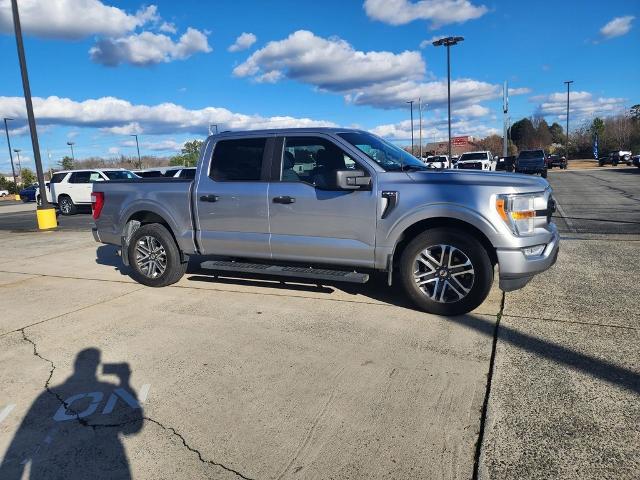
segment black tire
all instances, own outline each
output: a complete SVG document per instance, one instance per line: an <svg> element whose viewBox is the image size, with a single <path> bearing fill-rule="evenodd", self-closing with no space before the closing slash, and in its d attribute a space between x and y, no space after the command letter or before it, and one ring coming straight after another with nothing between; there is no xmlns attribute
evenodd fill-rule
<svg viewBox="0 0 640 480"><path fill-rule="evenodd" d="M62 195L58 197L58 206L61 214L66 216L75 215L77 212L77 207L72 200L68 195Z"/></svg>
<svg viewBox="0 0 640 480"><path fill-rule="evenodd" d="M463 231L451 228L436 228L422 233L414 238L406 247L402 253L400 260L400 282L404 291L414 304L424 311L435 314L449 316L467 313L479 306L486 298L491 288L493 281L493 267L487 252L481 243L476 239ZM436 248L441 245L454 247L464 254L472 264L474 277L472 277L468 292L463 298L445 303L433 299L419 287L414 276L416 262L418 255L426 249L432 247ZM433 296L437 293L434 289Z"/></svg>
<svg viewBox="0 0 640 480"><path fill-rule="evenodd" d="M28 203L31 201L27 198L21 197L22 202L24 203Z"/></svg>
<svg viewBox="0 0 640 480"><path fill-rule="evenodd" d="M131 268L131 277L139 283L152 287L162 287L170 285L179 281L186 271L189 262L182 262L180 252L176 243L170 232L161 224L154 223L141 226L133 234L130 240L128 248L128 257ZM164 271L159 275L152 277L143 271L139 264L136 249L138 245L146 237L151 237L161 245L164 250L165 266Z"/></svg>
<svg viewBox="0 0 640 480"><path fill-rule="evenodd" d="M541 173L541 177L546 179L547 177L547 170L543 170Z"/></svg>

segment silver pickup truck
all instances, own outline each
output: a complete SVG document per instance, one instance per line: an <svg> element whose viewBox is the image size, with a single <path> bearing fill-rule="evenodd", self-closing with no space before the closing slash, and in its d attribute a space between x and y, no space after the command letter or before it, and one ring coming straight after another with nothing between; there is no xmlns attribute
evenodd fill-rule
<svg viewBox="0 0 640 480"><path fill-rule="evenodd" d="M327 281L366 282L373 271L386 271L389 285L395 280L419 308L436 314L451 315L469 312L484 301L492 285L495 266L499 266L500 288L506 291L522 288L534 275L549 268L556 260L560 238L551 218L555 206L547 180L514 174L429 169L416 157L374 135L360 130L316 128L231 132L210 136L203 146L194 179L135 179L95 183L92 199L95 241L121 246L122 261L131 267L131 276L144 285L159 287L177 282L185 272L189 256L202 256L201 268L219 272L244 272Z"/></svg>

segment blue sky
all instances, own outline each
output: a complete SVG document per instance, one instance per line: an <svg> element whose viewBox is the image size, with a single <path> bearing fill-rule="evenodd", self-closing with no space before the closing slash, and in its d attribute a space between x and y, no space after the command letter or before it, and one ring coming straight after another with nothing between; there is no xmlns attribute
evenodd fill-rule
<svg viewBox="0 0 640 480"><path fill-rule="evenodd" d="M544 115L548 121L564 121L565 80L573 79L572 112L573 126L597 115L613 115L640 101L640 28L640 3L636 0L537 2L454 0L366 0L311 2L289 1L155 1L151 3L105 0L19 0L44 165L53 164L69 151L66 142L75 141L76 157L134 155L133 132L140 136L142 154L173 155L187 139L205 137L208 123L218 123L223 130L278 126L334 125L362 127L401 143L410 138L408 100L422 98L425 103L423 136L429 140L446 138L446 50L431 46L430 39L448 35L462 35L466 41L452 49L454 134L482 136L502 131L501 94L505 79L513 90L509 101L512 120L535 114ZM0 115L18 119L11 123L13 148L19 148L27 166L33 156L25 120L24 104L8 0L0 0L0 56L3 74L0 81ZM0 148L0 171L8 171L8 153L4 139Z"/></svg>

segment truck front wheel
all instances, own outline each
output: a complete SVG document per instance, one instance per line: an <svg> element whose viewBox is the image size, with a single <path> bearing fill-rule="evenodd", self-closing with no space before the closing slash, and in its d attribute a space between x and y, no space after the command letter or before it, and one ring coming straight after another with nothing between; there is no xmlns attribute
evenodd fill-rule
<svg viewBox="0 0 640 480"><path fill-rule="evenodd" d="M131 267L131 275L133 279L142 284L153 287L162 287L178 282L185 272L187 267L187 262L182 262L179 250L174 239L168 230L161 224L154 223L141 226L132 234L128 247L128 256Z"/></svg>
<svg viewBox="0 0 640 480"><path fill-rule="evenodd" d="M493 282L493 266L483 245L473 237L459 230L448 228L437 228L423 233L414 238L403 251L400 261L400 275L403 288L411 300L424 311L440 315L457 315L467 313L479 306L487 297Z"/></svg>

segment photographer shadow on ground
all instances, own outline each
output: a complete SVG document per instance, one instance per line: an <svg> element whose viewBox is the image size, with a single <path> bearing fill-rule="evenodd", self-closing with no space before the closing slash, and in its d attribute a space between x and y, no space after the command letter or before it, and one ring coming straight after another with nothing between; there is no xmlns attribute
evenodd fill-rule
<svg viewBox="0 0 640 480"><path fill-rule="evenodd" d="M143 428L143 411L136 394L129 383L131 372L128 363L103 364L103 374L118 376L119 382L112 383L99 380L97 376L101 351L92 347L79 352L75 360L73 373L61 384L47 389L40 394L30 407L13 438L0 464L0 478L4 480L20 479L28 468L30 479L74 479L87 478L130 479L131 475L128 459L120 435L135 435Z"/></svg>

